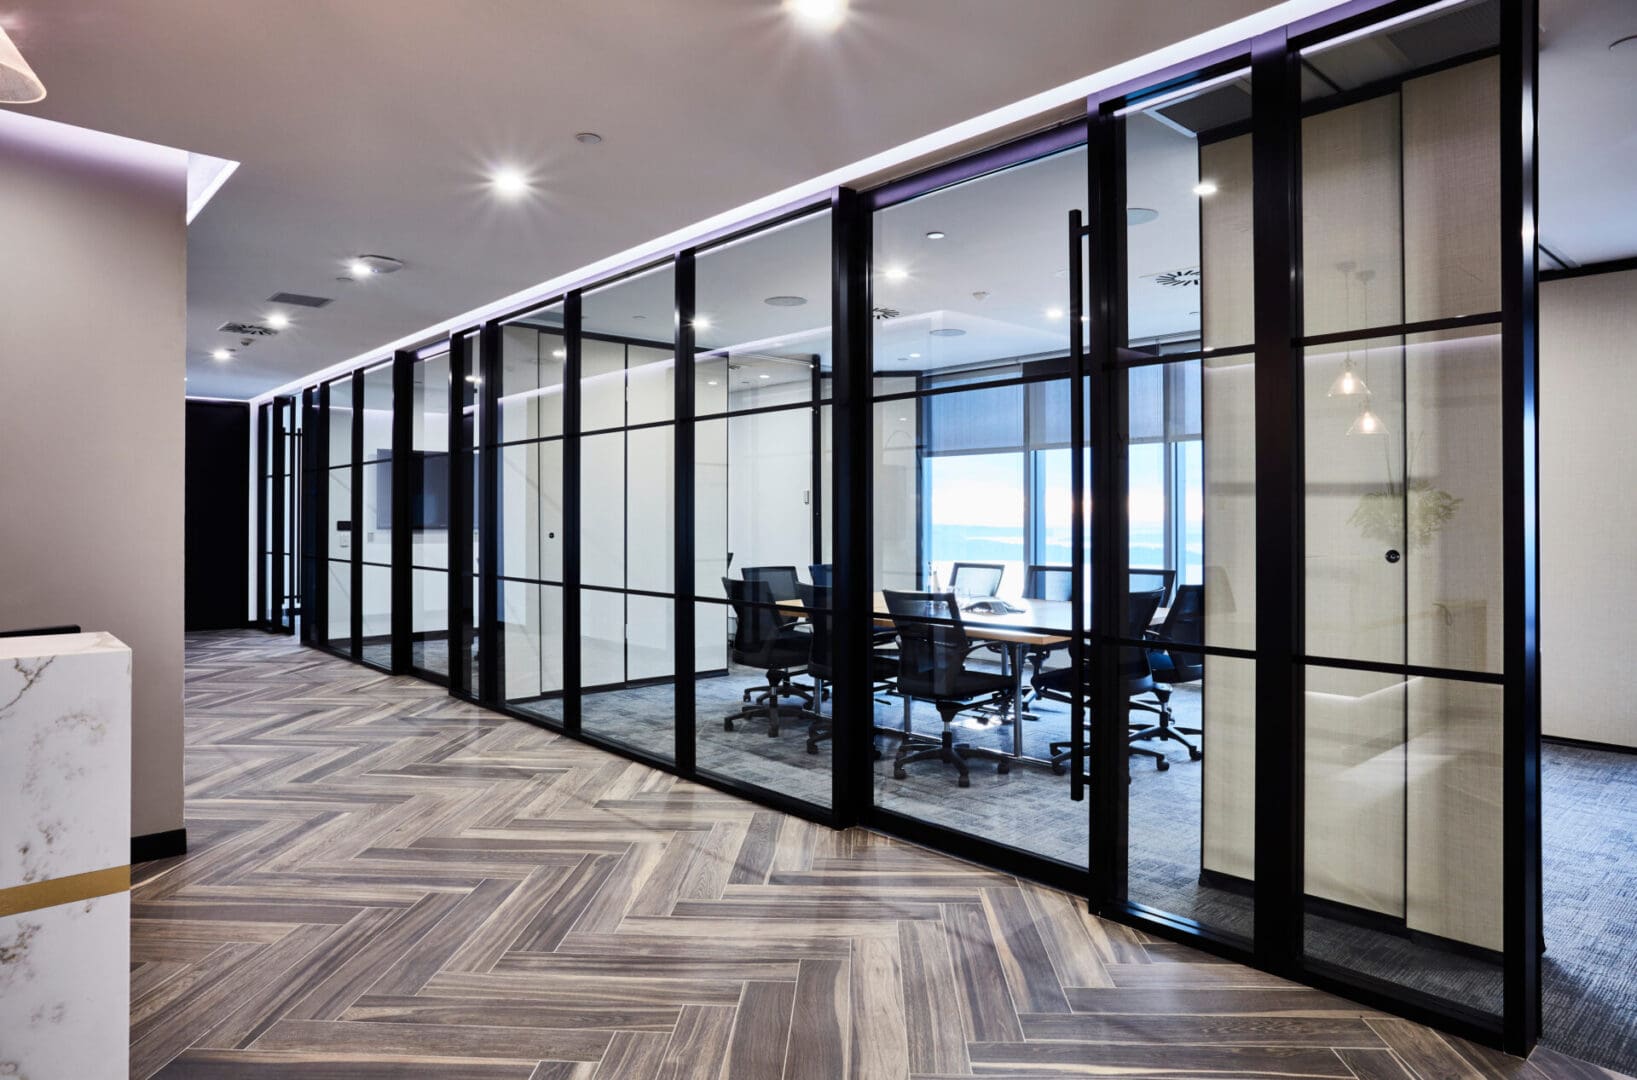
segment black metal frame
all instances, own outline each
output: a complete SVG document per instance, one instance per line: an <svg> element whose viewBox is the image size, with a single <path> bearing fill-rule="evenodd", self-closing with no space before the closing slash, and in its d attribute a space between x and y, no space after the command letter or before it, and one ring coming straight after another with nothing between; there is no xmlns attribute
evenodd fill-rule
<svg viewBox="0 0 1637 1080"><path fill-rule="evenodd" d="M1536 528L1534 149L1535 0L1502 0L1502 290L1500 312L1381 329L1395 333L1500 323L1502 343L1506 639L1502 674L1374 664L1371 669L1502 685L1504 689L1504 1016L1485 1016L1304 957L1304 667L1353 667L1353 661L1304 654L1302 349L1369 331L1305 337L1301 323L1300 46L1424 7L1425 0L1355 0L1341 8L1097 94L1077 119L861 193L846 189L762 216L561 295L565 352L563 411L563 688L559 724L504 701L499 520L501 325L546 305L538 302L450 336L450 692L664 770L829 825L864 824L1082 893L1097 914L1521 1053L1540 1032L1538 941L1540 918L1538 599ZM874 619L872 534L874 391L871 273L874 210L1085 143L1089 215L1068 218L1070 345L1064 368L982 386L1070 378L1073 594L1070 659L1084 678L1071 708L1075 745L1066 799L1084 801L1093 826L1085 871L875 806L867 725L834 725L829 808L700 771L695 760L695 427L693 314L696 252L828 208L831 219L833 369L828 403L815 391L811 409L831 408L830 556L837 626L868 627ZM1206 350L1150 356L1125 349L1123 113L1155 97L1248 67L1255 107L1252 122L1255 343L1210 355L1253 354L1256 416L1257 637L1254 649L1202 645L1197 651L1251 661L1257 673L1254 934L1250 943L1128 898L1126 746L1122 724L1095 724L1090 747L1080 739L1084 716L1120 714L1117 650L1137 643L1124 637L1126 375L1131 366L1203 357ZM674 761L582 730L581 579L581 311L584 292L672 258L675 310L673 585L673 623ZM312 470L302 556L328 569L329 382L302 396ZM837 634L832 706L837 717L873 716L869 634ZM361 659L363 373L353 372L351 659ZM394 671L409 669L407 468L394 473ZM410 371L416 352L395 355L394 458L408 461ZM327 571L303 583L304 639L324 643L328 626ZM483 618L474 618L470 546L474 524L480 548L477 585ZM823 508L814 506L815 556L822 559ZM476 686L468 676L473 633L478 639ZM265 601L269 583L259 562L258 592Z"/></svg>

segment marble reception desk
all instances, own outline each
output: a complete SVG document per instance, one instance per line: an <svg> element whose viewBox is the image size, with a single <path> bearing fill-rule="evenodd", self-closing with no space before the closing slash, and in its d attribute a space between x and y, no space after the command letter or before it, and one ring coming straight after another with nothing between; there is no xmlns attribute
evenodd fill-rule
<svg viewBox="0 0 1637 1080"><path fill-rule="evenodd" d="M127 646L105 632L0 639L0 1076L25 1076L31 1079L124 1077L127 1073L129 1008L129 917L131 653Z"/></svg>

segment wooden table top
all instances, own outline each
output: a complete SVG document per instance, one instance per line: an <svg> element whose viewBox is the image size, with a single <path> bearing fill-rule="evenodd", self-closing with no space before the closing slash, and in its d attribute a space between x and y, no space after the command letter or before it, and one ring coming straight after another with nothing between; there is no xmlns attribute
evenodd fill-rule
<svg viewBox="0 0 1637 1080"><path fill-rule="evenodd" d="M1067 629L1072 617L1072 603L1067 601L1031 600L1007 600L1012 606L1024 608L1022 612L999 615L961 611L962 626L972 639L1038 646L1062 643L1071 639ZM883 593L876 591L874 605L876 617L874 625L890 627L892 623ZM781 609L793 614L805 613L805 606L799 598L778 602ZM1041 627L1063 627L1062 632L1045 632Z"/></svg>

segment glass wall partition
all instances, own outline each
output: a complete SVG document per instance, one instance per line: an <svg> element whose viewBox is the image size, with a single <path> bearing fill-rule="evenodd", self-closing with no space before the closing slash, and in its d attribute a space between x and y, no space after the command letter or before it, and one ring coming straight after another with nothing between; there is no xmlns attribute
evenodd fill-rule
<svg viewBox="0 0 1637 1080"><path fill-rule="evenodd" d="M274 630L275 561L273 552L277 537L274 517L277 486L275 482L274 448L278 441L273 403L268 402L257 408L256 425L256 441L255 494L257 507L256 554L256 623L264 630Z"/></svg>
<svg viewBox="0 0 1637 1080"><path fill-rule="evenodd" d="M873 535L877 612L874 802L878 809L975 838L1079 872L1088 865L1087 805L1071 801L1070 777L1080 679L1070 663L1075 565L1072 486L1069 213L1086 207L1086 152L1071 131L1062 150L876 210L873 225L874 514Z"/></svg>
<svg viewBox="0 0 1637 1080"><path fill-rule="evenodd" d="M449 577L452 515L450 497L451 455L449 446L451 387L450 355L447 350L413 363L411 386L411 448L406 464L410 470L407 524L412 533L410 549L410 663L412 671L442 680L450 675L450 647Z"/></svg>
<svg viewBox="0 0 1637 1080"><path fill-rule="evenodd" d="M389 362L363 371L361 378L361 451L353 477L361 492L361 516L352 523L358 551L361 622L358 641L363 661L389 671L392 664L392 475L393 417L394 409L393 364Z"/></svg>
<svg viewBox="0 0 1637 1080"><path fill-rule="evenodd" d="M1504 638L1501 292L1501 5L1480 0L1452 5L1303 47L1301 187L1306 670L1306 957L1311 966L1497 1018L1502 1010Z"/></svg>
<svg viewBox="0 0 1637 1080"><path fill-rule="evenodd" d="M1113 269L1113 351L1103 353L1111 425L1117 434L1115 529L1108 576L1125 586L1115 592L1115 623L1102 639L1118 684L1106 699L1122 714L1128 769L1124 837L1111 837L1126 902L1189 921L1220 937L1248 944L1253 937L1251 893L1255 850L1255 632L1256 566L1254 250L1250 71L1231 67L1189 89L1137 96L1138 105L1107 110L1118 148L1126 201L1120 235L1097 249Z"/></svg>
<svg viewBox="0 0 1637 1080"><path fill-rule="evenodd" d="M583 295L580 334L579 414L580 492L580 644L581 730L663 760L675 760L675 625L674 560L675 340L676 296L674 264L668 262Z"/></svg>
<svg viewBox="0 0 1637 1080"><path fill-rule="evenodd" d="M299 571L298 593L300 616L299 621L300 637L304 644L317 645L323 641L321 588L324 555L319 546L323 534L322 523L325 516L324 486L328 478L327 448L324 443L323 412L320 387L310 386L302 391L300 401L301 426L300 457Z"/></svg>
<svg viewBox="0 0 1637 1080"><path fill-rule="evenodd" d="M501 696L509 706L556 725L563 724L564 656L564 394L568 357L563 303L557 302L506 323L500 329L497 460L500 468L496 522L499 531L500 631L495 637L500 648Z"/></svg>
<svg viewBox="0 0 1637 1080"><path fill-rule="evenodd" d="M358 411L355 406L359 380L350 374L324 384L321 390L325 404L328 466L326 519L322 524L322 548L326 563L324 644L330 648L350 655L353 647L352 600L354 592L353 556L354 423Z"/></svg>
<svg viewBox="0 0 1637 1080"><path fill-rule="evenodd" d="M833 683L831 579L825 540L827 529L825 462L831 359L831 215L824 210L697 254L695 262L694 378L695 756L701 772L828 808L831 801L830 753L833 712L828 684Z"/></svg>

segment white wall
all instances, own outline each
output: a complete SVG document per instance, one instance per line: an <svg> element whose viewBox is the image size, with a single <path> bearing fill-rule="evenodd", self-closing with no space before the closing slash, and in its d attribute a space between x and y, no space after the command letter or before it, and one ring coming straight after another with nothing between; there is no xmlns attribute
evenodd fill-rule
<svg viewBox="0 0 1637 1080"><path fill-rule="evenodd" d="M133 654L132 832L139 836L182 827L184 419L186 267L186 154L0 111L0 401L0 487L7 508L0 515L0 628L70 623L115 634Z"/></svg>
<svg viewBox="0 0 1637 1080"><path fill-rule="evenodd" d="M1541 458L1540 505L1542 731L1546 734L1637 747L1637 678L1631 661L1637 652L1637 630L1631 615L1637 608L1637 560L1633 556L1633 536L1637 534L1637 505L1632 478L1637 475L1637 438L1633 437L1632 409L1637 397L1637 270L1547 282L1540 289L1539 385Z"/></svg>

